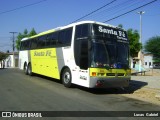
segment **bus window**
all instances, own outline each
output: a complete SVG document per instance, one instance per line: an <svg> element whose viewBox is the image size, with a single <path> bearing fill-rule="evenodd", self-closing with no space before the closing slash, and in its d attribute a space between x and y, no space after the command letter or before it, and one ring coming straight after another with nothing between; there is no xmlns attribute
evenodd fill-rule
<svg viewBox="0 0 160 120"><path fill-rule="evenodd" d="M60 31L59 36L59 40L58 41L59 45L66 44L64 43L65 39L65 30L61 30L63 31Z"/></svg>
<svg viewBox="0 0 160 120"><path fill-rule="evenodd" d="M79 64L80 62L80 68L83 69L88 69L88 41L85 40L81 40L80 43L80 47L81 45L80 50L80 59Z"/></svg>
<svg viewBox="0 0 160 120"><path fill-rule="evenodd" d="M31 42L31 49L36 49L37 47L37 39L35 38L36 39L32 39Z"/></svg>
<svg viewBox="0 0 160 120"><path fill-rule="evenodd" d="M45 46L46 40L46 36L41 36L40 38L39 36L37 43L38 41L38 46L36 47L40 48L44 48Z"/></svg>
<svg viewBox="0 0 160 120"><path fill-rule="evenodd" d="M28 50L30 46L30 41L28 40L24 41L23 42L22 40L20 49L23 50Z"/></svg>
<svg viewBox="0 0 160 120"><path fill-rule="evenodd" d="M66 30L65 37L65 43L70 45L71 44L72 34L72 28L70 28Z"/></svg>
<svg viewBox="0 0 160 120"><path fill-rule="evenodd" d="M24 41L21 41L20 50L24 50Z"/></svg>
<svg viewBox="0 0 160 120"><path fill-rule="evenodd" d="M59 34L59 40L58 41L59 45L66 46L67 45L71 45L72 32L72 28L68 28L68 29L60 31Z"/></svg>
<svg viewBox="0 0 160 120"><path fill-rule="evenodd" d="M75 38L79 38L86 37L89 35L89 29L88 31L89 26L88 28L89 25L87 24L83 24L85 25L77 25L76 28Z"/></svg>
<svg viewBox="0 0 160 120"><path fill-rule="evenodd" d="M52 33L50 39L50 44L51 46L55 46L57 44L58 38L58 33L56 32L57 33Z"/></svg>

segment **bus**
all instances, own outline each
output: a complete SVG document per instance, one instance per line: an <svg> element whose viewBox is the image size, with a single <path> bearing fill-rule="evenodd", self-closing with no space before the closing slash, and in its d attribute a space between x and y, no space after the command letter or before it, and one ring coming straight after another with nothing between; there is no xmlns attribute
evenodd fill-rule
<svg viewBox="0 0 160 120"><path fill-rule="evenodd" d="M107 88L128 87L130 81L131 75L131 71L129 63L129 42L126 31L120 28L107 24L95 21L82 21L74 23L61 27L60 27L43 32L31 37L21 39L21 42L19 54L19 68L23 70L27 75L38 74L49 77L59 80L62 80L63 85L66 87L70 87L74 84L85 87L90 88Z"/></svg>

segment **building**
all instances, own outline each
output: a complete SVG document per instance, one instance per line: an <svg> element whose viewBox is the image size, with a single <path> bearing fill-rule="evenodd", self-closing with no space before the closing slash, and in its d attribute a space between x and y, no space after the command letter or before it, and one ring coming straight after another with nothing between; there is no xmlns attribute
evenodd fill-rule
<svg viewBox="0 0 160 120"><path fill-rule="evenodd" d="M8 57L2 61L0 63L4 65L2 66L1 64L0 67L1 69L2 67L5 68L11 68L18 67L18 60L19 56L18 52L14 52L14 56L12 51L11 53L7 53L8 55ZM14 62L15 60L15 64L14 66Z"/></svg>
<svg viewBox="0 0 160 120"><path fill-rule="evenodd" d="M153 55L148 53L147 53L145 54L144 55L144 60L143 64L144 68L151 68L153 65Z"/></svg>
<svg viewBox="0 0 160 120"><path fill-rule="evenodd" d="M1 60L0 61L0 68L4 68L5 64L3 57L4 59L4 55L5 53L0 51L0 59L3 59Z"/></svg>
<svg viewBox="0 0 160 120"><path fill-rule="evenodd" d="M132 58L130 58L131 64L131 68L135 68L135 66L139 65L139 61L141 60L142 66L141 67L145 69L148 69L152 67L153 65L153 55L149 53L144 53L142 52L141 56L139 52L138 55L139 56Z"/></svg>

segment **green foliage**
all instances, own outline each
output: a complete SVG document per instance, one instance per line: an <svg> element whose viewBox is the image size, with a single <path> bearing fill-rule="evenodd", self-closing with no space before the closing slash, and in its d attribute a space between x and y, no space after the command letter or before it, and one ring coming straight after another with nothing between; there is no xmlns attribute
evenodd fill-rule
<svg viewBox="0 0 160 120"><path fill-rule="evenodd" d="M119 28L123 28L123 25L121 24L118 25Z"/></svg>
<svg viewBox="0 0 160 120"><path fill-rule="evenodd" d="M32 36L37 34L35 30L34 29L33 27L32 29L28 34L28 30L26 28L23 33L19 33L17 37L16 44L16 49L19 50L20 48L20 41L24 38Z"/></svg>
<svg viewBox="0 0 160 120"><path fill-rule="evenodd" d="M130 53L131 57L134 57L138 55L138 53L142 47L142 45L143 44L139 43L140 36L137 30L129 29L127 31L128 37L130 44L129 42L130 49ZM121 24L119 24L118 27L123 28L123 25Z"/></svg>
<svg viewBox="0 0 160 120"><path fill-rule="evenodd" d="M149 53L153 54L154 57L156 61L160 61L160 36L157 36L150 38L146 43L144 47L146 52L151 52Z"/></svg>
<svg viewBox="0 0 160 120"><path fill-rule="evenodd" d="M140 36L137 30L129 29L127 31L129 42L130 40L130 54L132 57L137 56L137 54L140 50L142 48L142 44L140 43L139 42Z"/></svg>
<svg viewBox="0 0 160 120"><path fill-rule="evenodd" d="M34 28L33 27L29 34L29 36L32 36L37 34Z"/></svg>
<svg viewBox="0 0 160 120"><path fill-rule="evenodd" d="M24 35L28 36L26 35L28 35L28 30L26 28L24 31Z"/></svg>
<svg viewBox="0 0 160 120"><path fill-rule="evenodd" d="M8 55L4 53L0 52L0 61L5 60L3 59L7 58Z"/></svg>

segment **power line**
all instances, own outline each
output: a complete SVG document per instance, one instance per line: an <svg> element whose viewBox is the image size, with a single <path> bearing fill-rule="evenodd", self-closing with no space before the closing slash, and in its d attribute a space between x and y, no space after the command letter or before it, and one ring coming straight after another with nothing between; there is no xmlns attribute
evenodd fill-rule
<svg viewBox="0 0 160 120"><path fill-rule="evenodd" d="M152 3L157 1L158 0L154 0L150 2L136 8L122 14L108 20L104 21L104 23L108 22L115 19L127 14L136 10L143 7L148 5Z"/></svg>
<svg viewBox="0 0 160 120"><path fill-rule="evenodd" d="M131 7L140 3L144 2L145 0L144 1L140 1L132 4L128 4L127 6L122 7L122 9L117 9L114 13L110 14L112 15L116 14L122 11ZM108 16L110 16L109 14Z"/></svg>
<svg viewBox="0 0 160 120"><path fill-rule="evenodd" d="M111 4L117 0L114 0L106 4L95 10L79 18L72 22L73 23L78 21L94 13L107 6Z"/></svg>
<svg viewBox="0 0 160 120"><path fill-rule="evenodd" d="M48 0L41 0L41 1L30 4L26 5L13 9L1 12L0 13L0 14L4 14L7 13L21 9L31 6L41 3L46 1Z"/></svg>
<svg viewBox="0 0 160 120"><path fill-rule="evenodd" d="M102 18L103 17L104 18L104 15L101 14L105 13L105 15L110 16L114 14L117 13L125 9L128 8L128 5L130 7L136 4L142 2L142 1L135 3L135 1L128 0L117 5L111 7L100 12L98 12L96 14L92 15L90 17L92 16L96 16L96 17L99 16L98 18ZM111 14L107 15L106 12L108 13L111 12ZM113 11L116 10L116 12L115 13L112 13ZM135 4L132 4L132 3L135 3ZM126 8L125 6L127 6ZM123 8L124 6L125 8ZM121 9L122 7L123 9ZM131 4L131 5L130 4ZM130 6L129 5L130 5ZM98 14L98 15L97 14Z"/></svg>

